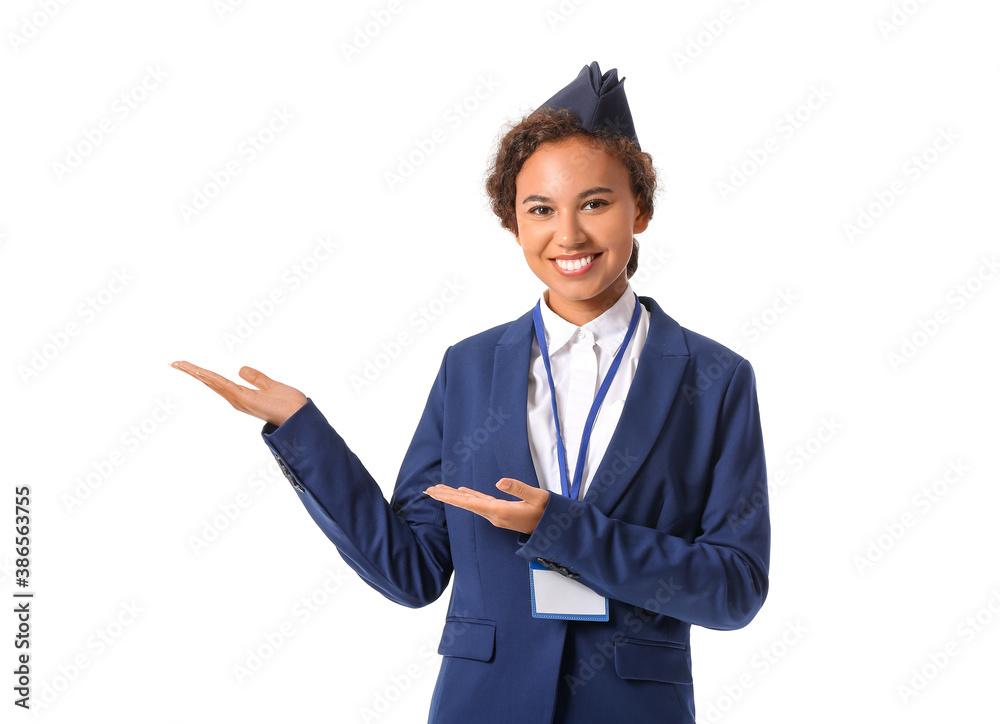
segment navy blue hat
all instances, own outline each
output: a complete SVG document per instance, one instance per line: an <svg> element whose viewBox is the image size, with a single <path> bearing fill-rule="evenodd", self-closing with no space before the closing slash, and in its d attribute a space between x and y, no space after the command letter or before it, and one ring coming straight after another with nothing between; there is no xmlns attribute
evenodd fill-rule
<svg viewBox="0 0 1000 724"><path fill-rule="evenodd" d="M633 140L639 145L623 84L624 78L618 79L617 69L611 69L602 75L598 64L595 60L588 66L583 67L576 79L559 91L538 108L548 107L554 110L567 109L579 118L583 128L590 130L599 127L608 128Z"/></svg>

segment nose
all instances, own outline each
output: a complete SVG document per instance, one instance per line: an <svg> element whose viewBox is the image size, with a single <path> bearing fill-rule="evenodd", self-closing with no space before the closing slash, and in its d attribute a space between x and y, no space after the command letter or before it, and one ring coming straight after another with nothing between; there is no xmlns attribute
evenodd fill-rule
<svg viewBox="0 0 1000 724"><path fill-rule="evenodd" d="M563 247L572 247L580 245L587 239L580 218L572 208L559 214L558 223L556 230L556 242Z"/></svg>

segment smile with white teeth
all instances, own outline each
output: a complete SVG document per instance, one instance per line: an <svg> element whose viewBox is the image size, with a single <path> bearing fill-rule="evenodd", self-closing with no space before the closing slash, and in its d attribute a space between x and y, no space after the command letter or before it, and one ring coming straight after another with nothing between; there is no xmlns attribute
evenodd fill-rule
<svg viewBox="0 0 1000 724"><path fill-rule="evenodd" d="M556 263L563 269L569 271L577 270L589 264L594 260L595 256L593 254L583 258L572 260L555 259Z"/></svg>

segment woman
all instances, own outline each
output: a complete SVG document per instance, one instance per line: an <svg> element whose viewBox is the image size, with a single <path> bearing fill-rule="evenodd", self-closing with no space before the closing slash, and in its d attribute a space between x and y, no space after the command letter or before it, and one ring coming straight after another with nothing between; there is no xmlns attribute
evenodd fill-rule
<svg viewBox="0 0 1000 724"><path fill-rule="evenodd" d="M487 187L500 222L515 234L529 267L547 287L533 311L448 347L389 500L309 397L246 366L239 375L259 389L244 387L183 361L172 365L197 377L239 409L266 421L261 434L311 515L363 579L394 601L416 608L436 600L456 574L439 651L444 656L431 705L431 722L694 722L689 625L735 629L751 621L766 597L770 536L764 459L753 371L748 362L720 344L679 326L651 298L635 296L628 281L637 266L637 235L652 218L655 180L650 157L639 148L622 83L613 69L602 75L596 61L539 109L511 128L501 141Z"/></svg>

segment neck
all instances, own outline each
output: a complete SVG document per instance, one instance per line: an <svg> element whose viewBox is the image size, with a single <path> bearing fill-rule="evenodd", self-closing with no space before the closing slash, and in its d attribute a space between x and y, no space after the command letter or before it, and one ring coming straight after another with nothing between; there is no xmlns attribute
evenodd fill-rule
<svg viewBox="0 0 1000 724"><path fill-rule="evenodd" d="M549 308L560 317L577 326L581 326L600 316L615 304L626 290L628 285L628 280L623 272L623 276L597 296L589 299L575 300L563 297L549 289L544 292L544 299Z"/></svg>

